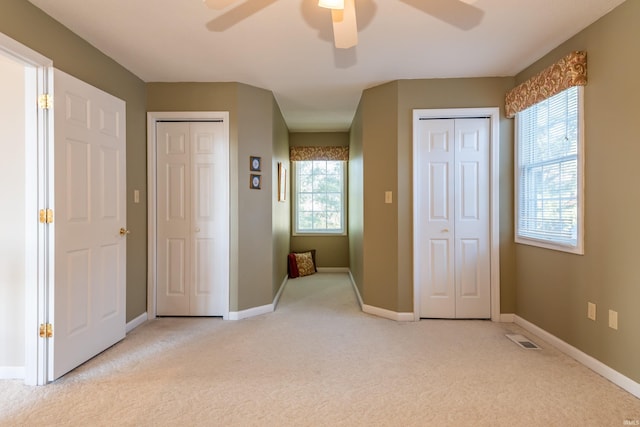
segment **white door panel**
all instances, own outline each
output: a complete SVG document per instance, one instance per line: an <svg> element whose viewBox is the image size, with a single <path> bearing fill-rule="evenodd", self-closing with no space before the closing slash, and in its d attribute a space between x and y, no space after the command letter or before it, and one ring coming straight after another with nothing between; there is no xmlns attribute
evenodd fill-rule
<svg viewBox="0 0 640 427"><path fill-rule="evenodd" d="M489 178L489 119L455 119L456 135L456 147L455 160L458 179L456 181L456 215L455 228L456 250L456 288L458 295L456 303L456 318L491 318L490 279L490 243Z"/></svg>
<svg viewBox="0 0 640 427"><path fill-rule="evenodd" d="M425 250L420 252L420 281L422 290L421 295L421 311L430 317L445 318L452 317L455 310L455 273L453 260L454 256L453 224L454 200L452 192L453 174L453 144L454 126L451 120L432 120L429 127L420 127L417 169L417 180L418 192L423 196L419 198L420 209L419 228L418 232L420 241L425 243Z"/></svg>
<svg viewBox="0 0 640 427"><path fill-rule="evenodd" d="M182 122L157 124L157 160L158 164L157 173L158 187L157 202L158 206L157 227L158 256L157 309L159 315L182 315L189 310L189 302L188 285L191 279L190 269L188 265L191 249L189 244L191 199L189 188L190 173L189 124Z"/></svg>
<svg viewBox="0 0 640 427"><path fill-rule="evenodd" d="M49 381L55 379L122 339L125 335L126 250L126 238L120 235L119 230L126 227L125 154L125 106L124 102L62 72L54 70L54 199L55 269L51 305L54 333L50 343Z"/></svg>
<svg viewBox="0 0 640 427"><path fill-rule="evenodd" d="M433 318L490 318L489 241L489 128L488 119L435 119L421 121L416 129L415 176L417 212L415 236L418 241L416 257L416 277L420 291L420 317Z"/></svg>

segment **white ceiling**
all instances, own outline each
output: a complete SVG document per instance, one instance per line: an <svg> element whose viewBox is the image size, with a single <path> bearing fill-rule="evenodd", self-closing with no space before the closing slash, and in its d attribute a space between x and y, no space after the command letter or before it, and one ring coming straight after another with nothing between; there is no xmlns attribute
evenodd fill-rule
<svg viewBox="0 0 640 427"><path fill-rule="evenodd" d="M512 76L624 1L614 0L355 0L359 31L359 44L354 48L343 50L333 48L330 10L317 7L317 0L236 0L222 10L209 9L199 0L29 0L146 82L222 82L237 81L270 90L274 93L290 131L323 131L348 130L363 89L393 80L427 78Z"/></svg>

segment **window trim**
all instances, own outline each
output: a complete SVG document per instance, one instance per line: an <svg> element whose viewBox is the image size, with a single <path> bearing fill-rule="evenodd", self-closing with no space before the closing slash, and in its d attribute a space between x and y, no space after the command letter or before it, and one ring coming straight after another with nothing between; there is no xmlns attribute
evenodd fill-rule
<svg viewBox="0 0 640 427"><path fill-rule="evenodd" d="M577 148L577 187L577 237L575 246L552 241L521 236L519 234L519 209L520 193L519 180L520 164L519 157L520 143L519 139L520 133L520 124L519 113L515 116L514 153L514 233L515 243L575 254L580 255L584 255L584 158L584 86L577 86L578 121L577 130L578 135Z"/></svg>
<svg viewBox="0 0 640 427"><path fill-rule="evenodd" d="M293 185L292 188L292 220L293 224L292 229L292 236L347 236L347 211L346 207L347 201L347 183L348 161L340 160L316 160L319 161L338 161L342 163L342 186L341 221L341 229L335 232L326 230L314 231L305 230L301 231L298 228L298 220L297 216L298 212L298 199L299 183L297 170L299 161L291 161ZM307 161L316 161L314 160L304 160Z"/></svg>

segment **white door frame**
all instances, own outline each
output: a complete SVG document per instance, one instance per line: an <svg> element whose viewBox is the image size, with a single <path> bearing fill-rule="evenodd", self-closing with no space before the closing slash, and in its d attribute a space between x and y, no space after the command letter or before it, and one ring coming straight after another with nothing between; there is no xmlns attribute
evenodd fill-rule
<svg viewBox="0 0 640 427"><path fill-rule="evenodd" d="M0 51L25 66L26 73L25 86L26 107L25 116L26 125L25 140L25 192L27 196L25 206L27 214L26 228L25 291L25 358L24 377L26 385L43 385L47 383L47 373L48 359L46 339L40 339L37 333L39 325L48 321L48 287L52 272L53 241L49 238L48 225L33 222L39 209L46 209L53 198L53 186L47 186L52 180L53 153L51 148L53 127L49 119L49 111L34 107L38 95L49 92L53 85L52 60L27 47L0 32Z"/></svg>
<svg viewBox="0 0 640 427"><path fill-rule="evenodd" d="M499 133L499 124L500 112L498 107L489 107L485 108L433 109L413 109L413 116L413 231L413 248L414 320L420 321L420 302L421 290L417 277L416 256L419 244L414 233L418 228L417 224L418 212L416 200L418 199L417 188L415 184L417 167L417 128L420 117L432 119L439 118L445 119L486 117L490 119L490 187L489 191L490 203L490 255L491 321L500 321L500 280L499 247L499 148L500 144Z"/></svg>
<svg viewBox="0 0 640 427"><path fill-rule="evenodd" d="M147 308L147 319L155 319L157 311L156 307L157 279L156 275L157 265L157 224L156 217L157 213L156 206L157 201L156 164L156 122L161 121L201 121L222 120L225 125L226 138L229 142L229 112L211 112L200 111L196 112L147 112L147 189L148 233ZM229 314L229 288L228 283L225 292L225 307L223 318L228 320Z"/></svg>

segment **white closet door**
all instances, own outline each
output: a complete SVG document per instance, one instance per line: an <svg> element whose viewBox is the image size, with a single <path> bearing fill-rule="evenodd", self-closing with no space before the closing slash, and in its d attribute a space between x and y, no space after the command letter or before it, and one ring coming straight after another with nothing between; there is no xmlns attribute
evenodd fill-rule
<svg viewBox="0 0 640 427"><path fill-rule="evenodd" d="M460 119L455 121L455 179L455 254L456 276L456 318L491 318L490 285L490 250L489 169L489 119Z"/></svg>
<svg viewBox="0 0 640 427"><path fill-rule="evenodd" d="M227 308L228 270L228 220L228 158L225 148L224 126L222 122L194 122L190 124L191 150L192 202L191 217L194 233L191 243L193 260L192 292L190 298L190 315L224 315Z"/></svg>
<svg viewBox="0 0 640 427"><path fill-rule="evenodd" d="M420 288L420 318L490 318L490 286L489 205L489 119L441 119L436 120L421 120L418 127L415 180L418 210L415 234L417 241L415 260L416 275Z"/></svg>
<svg viewBox="0 0 640 427"><path fill-rule="evenodd" d="M225 316L228 309L229 240L228 181L228 140L223 122L158 122L157 128L157 315L206 316Z"/></svg>
<svg viewBox="0 0 640 427"><path fill-rule="evenodd" d="M454 201L454 120L428 120L422 122L418 141L417 180L419 198L416 202L419 206L419 228L417 234L420 255L418 275L421 286L421 317L442 318L455 317L455 300Z"/></svg>
<svg viewBox="0 0 640 427"><path fill-rule="evenodd" d="M189 123L183 122L159 122L157 126L157 267L157 315L190 315L189 295L191 279L190 258L191 247L190 240L192 233L191 227L190 148Z"/></svg>
<svg viewBox="0 0 640 427"><path fill-rule="evenodd" d="M54 70L54 177L55 277L53 283L53 298L50 302L53 312L53 337L50 342L49 380L54 380L125 337L126 251L126 234L121 236L120 229L126 229L125 151L126 147L125 102L60 71Z"/></svg>

